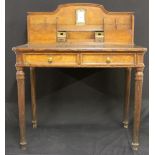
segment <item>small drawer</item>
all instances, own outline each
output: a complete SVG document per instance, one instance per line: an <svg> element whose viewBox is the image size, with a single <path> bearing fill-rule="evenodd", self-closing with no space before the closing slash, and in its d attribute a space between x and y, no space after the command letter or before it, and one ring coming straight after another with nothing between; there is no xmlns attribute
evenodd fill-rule
<svg viewBox="0 0 155 155"><path fill-rule="evenodd" d="M134 54L82 54L82 64L85 65L134 65L135 61L135 59Z"/></svg>
<svg viewBox="0 0 155 155"><path fill-rule="evenodd" d="M47 66L58 65L56 66L63 65L61 66L66 65L73 65L77 64L77 55L75 54L68 54L64 53L66 54L25 54L24 57L24 64L29 65L34 65L38 66L45 65Z"/></svg>

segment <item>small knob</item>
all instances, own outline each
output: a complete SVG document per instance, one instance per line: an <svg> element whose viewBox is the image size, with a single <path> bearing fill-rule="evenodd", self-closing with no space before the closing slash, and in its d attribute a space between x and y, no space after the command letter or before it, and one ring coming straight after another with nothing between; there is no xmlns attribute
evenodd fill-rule
<svg viewBox="0 0 155 155"><path fill-rule="evenodd" d="M52 63L52 57L49 57L48 59L48 63Z"/></svg>
<svg viewBox="0 0 155 155"><path fill-rule="evenodd" d="M110 57L107 57L106 62L107 63L111 63L111 61Z"/></svg>

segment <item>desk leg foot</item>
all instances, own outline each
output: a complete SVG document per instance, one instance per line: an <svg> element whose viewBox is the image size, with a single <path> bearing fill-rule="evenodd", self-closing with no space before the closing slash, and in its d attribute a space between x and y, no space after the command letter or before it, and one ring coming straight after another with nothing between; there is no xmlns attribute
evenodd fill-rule
<svg viewBox="0 0 155 155"><path fill-rule="evenodd" d="M27 146L27 144L25 143L20 143L20 149L22 150L26 150Z"/></svg>
<svg viewBox="0 0 155 155"><path fill-rule="evenodd" d="M126 71L125 78L125 100L123 114L123 124L124 128L128 128L128 124L129 114L130 98L130 92L131 78L131 68L126 68L125 71Z"/></svg>
<svg viewBox="0 0 155 155"><path fill-rule="evenodd" d="M32 126L33 128L37 128L37 121L32 121Z"/></svg>
<svg viewBox="0 0 155 155"><path fill-rule="evenodd" d="M37 121L36 106L36 83L35 68L34 67L30 67L30 75L31 89L31 98L32 112L32 126L33 128L37 128Z"/></svg>
<svg viewBox="0 0 155 155"><path fill-rule="evenodd" d="M25 126L25 77L24 72L22 67L16 67L17 72L16 73L17 84L18 92L18 101L19 117L19 123L20 139L20 144L22 147L23 150L24 148L24 147L26 144L26 138L25 133L26 133L25 129L26 131Z"/></svg>
<svg viewBox="0 0 155 155"><path fill-rule="evenodd" d="M133 143L131 144L132 146L132 150L134 151L138 151L139 147L139 143Z"/></svg>
<svg viewBox="0 0 155 155"><path fill-rule="evenodd" d="M123 127L127 129L128 127L128 122L124 122L123 120Z"/></svg>
<svg viewBox="0 0 155 155"><path fill-rule="evenodd" d="M138 150L139 142L139 136L140 126L141 110L142 93L143 77L143 68L136 68L135 79L135 96L134 111L134 115L133 130L132 145L133 150Z"/></svg>

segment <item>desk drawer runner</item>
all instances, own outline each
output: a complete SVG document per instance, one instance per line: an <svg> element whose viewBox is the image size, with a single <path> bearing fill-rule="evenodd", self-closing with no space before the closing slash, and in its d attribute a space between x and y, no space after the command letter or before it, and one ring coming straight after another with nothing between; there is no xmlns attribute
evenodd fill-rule
<svg viewBox="0 0 155 155"><path fill-rule="evenodd" d="M48 55L44 54L45 55L41 54L34 54L36 55L30 54L25 54L24 57L24 63L27 65L46 65L44 66L48 65L46 66L59 65L57 66L62 65L60 66L67 65L76 65L77 63L77 55L75 54L46 54Z"/></svg>
<svg viewBox="0 0 155 155"><path fill-rule="evenodd" d="M110 65L108 66L113 65L134 65L135 61L135 57L134 54L83 54L82 57L81 63L84 65L107 65L105 66Z"/></svg>

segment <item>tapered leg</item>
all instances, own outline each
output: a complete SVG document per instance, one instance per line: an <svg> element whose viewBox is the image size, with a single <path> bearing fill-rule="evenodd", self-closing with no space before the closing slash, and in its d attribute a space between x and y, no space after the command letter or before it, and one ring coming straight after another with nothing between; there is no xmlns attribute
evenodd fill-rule
<svg viewBox="0 0 155 155"><path fill-rule="evenodd" d="M136 68L135 79L135 96L134 111L134 116L133 131L132 145L132 149L134 150L138 150L139 144L139 135L140 125L141 109L142 93L143 77L143 68Z"/></svg>
<svg viewBox="0 0 155 155"><path fill-rule="evenodd" d="M124 107L123 118L123 122L124 128L128 128L128 122L129 116L129 112L130 98L130 92L131 78L131 68L128 68L124 71L126 71L125 80L125 100Z"/></svg>
<svg viewBox="0 0 155 155"><path fill-rule="evenodd" d="M31 98L32 112L32 124L33 128L37 128L37 123L36 108L36 89L35 91L36 85L35 72L35 68L31 67L30 70L30 75L31 89Z"/></svg>
<svg viewBox="0 0 155 155"><path fill-rule="evenodd" d="M16 67L17 72L16 73L17 84L18 90L18 101L19 117L19 122L20 138L20 145L22 150L25 150L26 148L26 146L27 142L26 144L25 129L25 85L24 81L25 79L23 69L22 67Z"/></svg>

